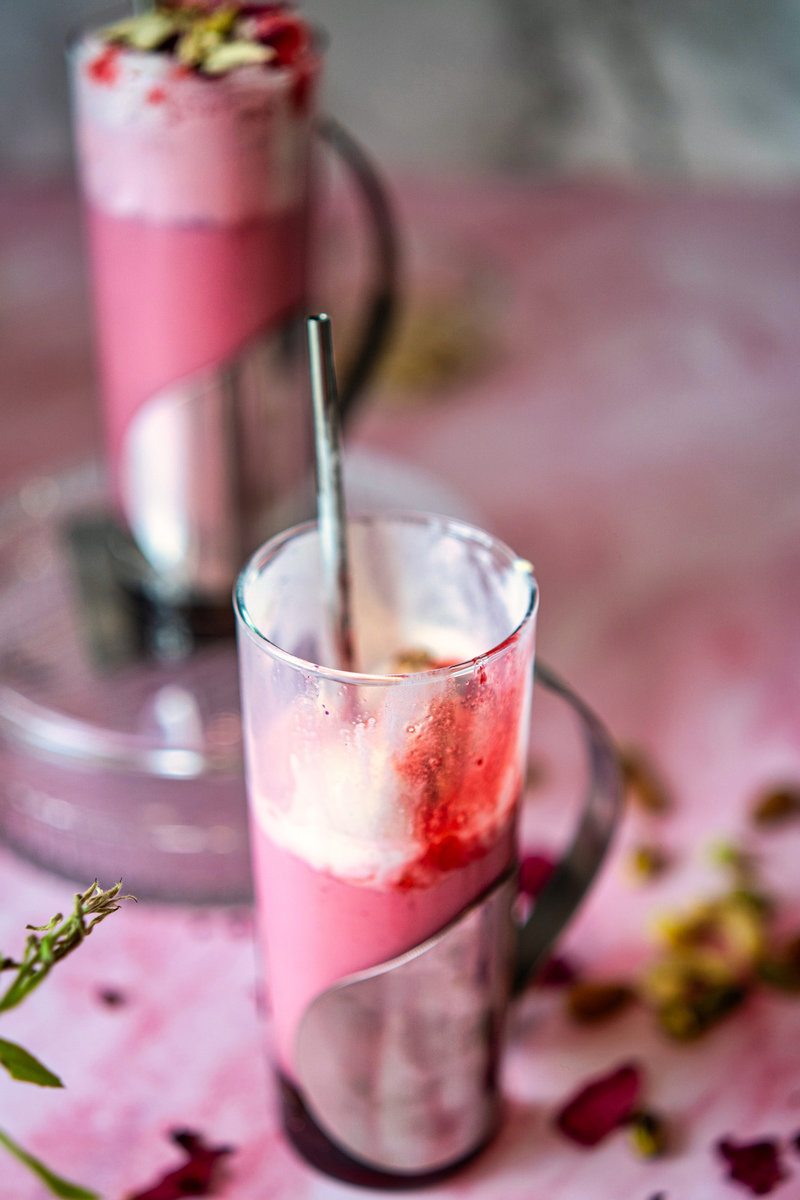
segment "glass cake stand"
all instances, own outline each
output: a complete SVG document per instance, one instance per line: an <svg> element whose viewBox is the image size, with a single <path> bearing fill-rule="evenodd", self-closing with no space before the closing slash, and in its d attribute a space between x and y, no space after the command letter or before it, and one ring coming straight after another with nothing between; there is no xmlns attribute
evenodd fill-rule
<svg viewBox="0 0 800 1200"><path fill-rule="evenodd" d="M193 613L193 627L122 586L114 564L114 535L102 468L93 462L72 471L32 479L0 505L0 837L18 853L87 887L95 877L105 886L120 879L136 896L193 902L240 902L250 899L251 886L235 648L232 612ZM436 480L392 460L358 451L348 456L348 499L352 508L420 507L475 521L464 502Z"/></svg>

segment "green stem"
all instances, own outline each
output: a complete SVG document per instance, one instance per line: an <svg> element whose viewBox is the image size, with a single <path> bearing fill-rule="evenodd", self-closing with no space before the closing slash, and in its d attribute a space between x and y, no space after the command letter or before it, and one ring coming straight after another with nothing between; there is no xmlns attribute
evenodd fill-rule
<svg viewBox="0 0 800 1200"><path fill-rule="evenodd" d="M53 1173L39 1160L19 1146L10 1136L0 1129L0 1143L16 1158L42 1180L52 1194L64 1200L101 1200L99 1194L72 1183Z"/></svg>

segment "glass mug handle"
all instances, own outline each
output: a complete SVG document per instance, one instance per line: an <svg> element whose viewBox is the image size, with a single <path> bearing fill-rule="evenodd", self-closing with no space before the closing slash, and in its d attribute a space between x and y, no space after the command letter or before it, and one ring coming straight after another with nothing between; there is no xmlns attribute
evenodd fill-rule
<svg viewBox="0 0 800 1200"><path fill-rule="evenodd" d="M589 783L580 818L569 848L537 898L529 917L516 931L516 943L513 963L512 994L519 994L542 963L550 948L585 896L603 861L622 811L623 785L618 754L605 727L581 698L549 668L538 661L534 668L534 678L538 684L564 701L573 711L580 725L587 762Z"/></svg>
<svg viewBox="0 0 800 1200"><path fill-rule="evenodd" d="M375 367L392 329L397 308L398 240L395 220L386 189L371 159L353 136L335 118L325 115L318 119L316 127L319 136L339 158L362 197L371 232L374 266L374 276L361 319L357 350L343 371L338 387L341 415L344 421L350 416Z"/></svg>
<svg viewBox="0 0 800 1200"><path fill-rule="evenodd" d="M298 1090L285 1086L286 1131L301 1153L339 1178L381 1187L401 1175L407 1180L431 1181L430 1173L448 1169L476 1152L495 1133L502 1113L497 1062L512 976L514 994L521 991L584 896L603 859L621 811L622 783L617 754L604 727L583 702L543 664L533 668L538 685L562 699L578 719L588 760L590 785L571 845L521 928L510 921L517 889L517 873L511 867L495 885L436 935L396 958L342 979L315 998L302 1016L294 1043ZM393 1070L393 1087L384 1086Z"/></svg>

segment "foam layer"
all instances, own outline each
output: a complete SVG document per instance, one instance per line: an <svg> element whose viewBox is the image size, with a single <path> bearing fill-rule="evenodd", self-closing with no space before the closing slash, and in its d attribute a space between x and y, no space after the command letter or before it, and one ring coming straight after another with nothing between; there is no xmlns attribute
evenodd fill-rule
<svg viewBox="0 0 800 1200"><path fill-rule="evenodd" d="M295 71L291 68L244 67L212 80L180 68L170 56L109 46L97 36L87 35L73 50L73 84L79 154L85 192L91 203L107 212L155 221L235 223L280 212L301 202L307 187L307 159L311 124L308 104L298 105L294 96Z"/></svg>
<svg viewBox="0 0 800 1200"><path fill-rule="evenodd" d="M338 728L332 715L330 734L321 728L315 703L303 697L258 743L258 763L251 772L253 809L260 828L275 845L289 851L315 870L349 882L380 887L426 887L458 865L481 855L511 818L521 787L518 732L513 723L507 725L508 746L485 713L468 736L460 737L455 721L466 711L463 702L439 701L431 712L413 702L415 687L408 685L409 704L400 701L405 688L396 688L378 715Z"/></svg>

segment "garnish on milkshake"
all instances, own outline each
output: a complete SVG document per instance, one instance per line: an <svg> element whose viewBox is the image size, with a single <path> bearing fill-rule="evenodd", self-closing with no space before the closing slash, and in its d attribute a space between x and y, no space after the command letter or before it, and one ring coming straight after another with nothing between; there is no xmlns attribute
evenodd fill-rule
<svg viewBox="0 0 800 1200"><path fill-rule="evenodd" d="M104 27L99 33L105 42L141 52L159 52L172 57L183 67L211 77L245 66L264 65L279 67L292 65L309 52L312 39L307 24L283 4L208 4L169 2L163 0L152 8Z"/></svg>

